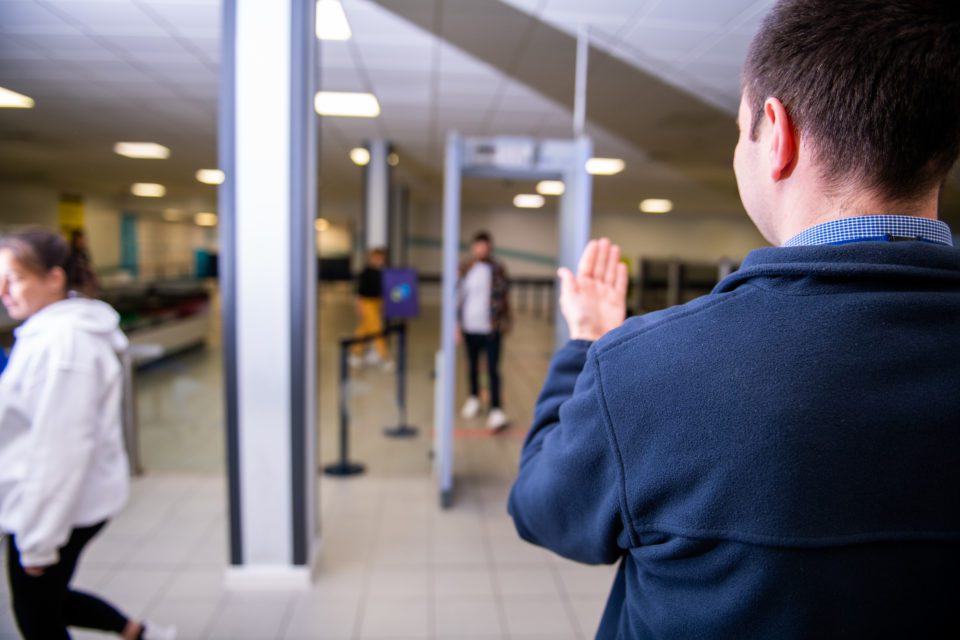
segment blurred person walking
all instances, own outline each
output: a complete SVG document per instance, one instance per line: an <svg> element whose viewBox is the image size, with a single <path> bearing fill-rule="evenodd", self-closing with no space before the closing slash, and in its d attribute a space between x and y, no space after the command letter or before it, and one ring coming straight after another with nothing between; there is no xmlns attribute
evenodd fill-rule
<svg viewBox="0 0 960 640"><path fill-rule="evenodd" d="M74 229L70 234L69 252L65 268L68 282L74 283L74 291L90 298L96 298L100 290L99 282L94 269L92 258L89 252L85 232L81 229Z"/></svg>
<svg viewBox="0 0 960 640"><path fill-rule="evenodd" d="M121 428L122 369L115 352L127 347L127 340L119 328L119 316L108 304L75 296L71 291L88 283L67 277L68 246L61 236L43 229L0 236L0 299L12 319L24 322L15 332L16 342L7 367L0 377L0 531L8 533L7 566L13 609L19 630L26 640L70 639L67 627L79 627L116 633L128 640L153 640L175 638L175 630L134 621L98 597L71 589L70 584L83 549L123 507L129 494L128 465Z"/></svg>
<svg viewBox="0 0 960 640"><path fill-rule="evenodd" d="M384 248L374 248L369 252L366 265L357 279L356 294L356 305L358 325L355 331L355 337L360 338L377 335L384 331L383 276L383 269L386 265L387 253ZM358 343L354 345L350 360L351 366L358 367L364 364L364 355L367 354L367 363L378 365L385 371L392 371L394 366L386 340L382 335L372 340L373 347L371 351L368 343Z"/></svg>
<svg viewBox="0 0 960 640"><path fill-rule="evenodd" d="M458 287L458 330L466 346L469 364L470 394L460 413L465 420L479 416L482 407L479 395L479 362L481 353L486 353L486 366L489 383L490 409L487 419L487 428L496 431L508 426L509 419L502 409L501 382L499 367L504 335L510 330L512 317L509 302L509 280L505 267L493 259L493 238L488 232L478 232L471 242L471 260L460 267L460 279Z"/></svg>

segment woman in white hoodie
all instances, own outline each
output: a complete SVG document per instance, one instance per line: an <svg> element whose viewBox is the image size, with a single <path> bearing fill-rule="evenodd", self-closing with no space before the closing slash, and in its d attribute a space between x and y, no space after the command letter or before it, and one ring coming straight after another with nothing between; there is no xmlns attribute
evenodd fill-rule
<svg viewBox="0 0 960 640"><path fill-rule="evenodd" d="M68 283L65 268L69 251L63 238L51 232L36 230L0 237L0 299L11 317L25 322L15 331L16 343L0 381L0 531L8 533L7 564L14 612L21 634L28 640L52 640L70 637L66 627L74 626L113 632L129 640L172 637L171 632L133 621L97 597L70 589L70 582L83 548L123 506L128 496L128 467L121 427L122 370L115 352L126 347L126 338L119 329L117 313L105 303L69 295L68 291L81 283Z"/></svg>

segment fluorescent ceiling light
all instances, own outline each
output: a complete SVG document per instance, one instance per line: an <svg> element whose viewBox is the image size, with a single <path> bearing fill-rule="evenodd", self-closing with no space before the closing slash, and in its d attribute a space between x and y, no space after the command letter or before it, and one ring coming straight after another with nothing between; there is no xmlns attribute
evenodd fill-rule
<svg viewBox="0 0 960 640"><path fill-rule="evenodd" d="M330 228L330 222L323 218L318 218L315 222L315 227L316 231L321 232L325 231Z"/></svg>
<svg viewBox="0 0 960 640"><path fill-rule="evenodd" d="M170 150L166 147L157 143L147 142L119 142L114 145L114 152L123 156L136 159L167 159L170 155Z"/></svg>
<svg viewBox="0 0 960 640"><path fill-rule="evenodd" d="M513 202L514 206L521 208L540 208L544 206L545 200L542 195L534 194L520 194L514 197Z"/></svg>
<svg viewBox="0 0 960 640"><path fill-rule="evenodd" d="M360 147L355 147L350 152L350 160L359 166L366 166L370 160L370 153L366 148Z"/></svg>
<svg viewBox="0 0 960 640"><path fill-rule="evenodd" d="M646 199L640 202L639 207L642 212L659 214L671 212L674 206L672 201L668 199Z"/></svg>
<svg viewBox="0 0 960 640"><path fill-rule="evenodd" d="M136 196L158 198L162 197L166 194L166 190L163 185L154 183L134 183L131 188L131 193Z"/></svg>
<svg viewBox="0 0 960 640"><path fill-rule="evenodd" d="M222 184L225 178L224 172L218 169L201 169L196 172L196 179L200 182L205 184L214 185Z"/></svg>
<svg viewBox="0 0 960 640"><path fill-rule="evenodd" d="M194 215L194 221L196 225L206 227L215 227L218 223L218 217L216 213L208 212L200 212Z"/></svg>
<svg viewBox="0 0 960 640"><path fill-rule="evenodd" d="M565 185L562 181L554 180L545 180L538 183L536 189L539 194L544 195L557 196L562 195L565 191Z"/></svg>
<svg viewBox="0 0 960 640"><path fill-rule="evenodd" d="M392 167L398 166L400 162L400 158L398 154L392 151L387 158L387 163Z"/></svg>
<svg viewBox="0 0 960 640"><path fill-rule="evenodd" d="M321 91L315 95L315 109L320 116L372 117L380 116L380 106L376 97L369 93Z"/></svg>
<svg viewBox="0 0 960 640"><path fill-rule="evenodd" d="M587 172L593 175L614 175L622 172L625 166L625 162L621 159L615 158L592 158L587 161L586 166Z"/></svg>
<svg viewBox="0 0 960 640"><path fill-rule="evenodd" d="M316 4L316 17L315 26L317 38L323 40L336 40L340 41L349 40L352 34L349 24L342 6L339 0L318 0Z"/></svg>
<svg viewBox="0 0 960 640"><path fill-rule="evenodd" d="M34 107L35 103L33 99L27 96L2 87L0 87L0 108L30 108Z"/></svg>

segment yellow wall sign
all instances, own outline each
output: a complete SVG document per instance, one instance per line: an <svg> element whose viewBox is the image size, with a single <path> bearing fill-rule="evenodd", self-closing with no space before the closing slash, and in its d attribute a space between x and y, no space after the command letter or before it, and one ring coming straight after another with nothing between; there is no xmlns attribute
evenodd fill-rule
<svg viewBox="0 0 960 640"><path fill-rule="evenodd" d="M69 237L73 230L83 230L85 221L83 200L81 196L66 194L61 194L58 206L58 222L61 232L65 235Z"/></svg>

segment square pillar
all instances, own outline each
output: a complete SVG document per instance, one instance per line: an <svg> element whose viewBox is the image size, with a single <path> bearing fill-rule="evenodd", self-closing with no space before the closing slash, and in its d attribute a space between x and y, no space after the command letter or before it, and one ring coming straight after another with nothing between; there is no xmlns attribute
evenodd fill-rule
<svg viewBox="0 0 960 640"><path fill-rule="evenodd" d="M224 0L219 142L220 166L227 175L220 192L221 274L226 410L230 553L227 584L232 587L271 588L308 587L317 544L316 451L316 248L315 244L317 132L313 101L316 84L317 51L313 0Z"/></svg>

